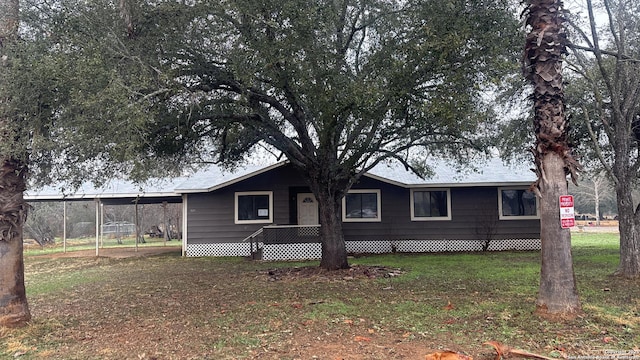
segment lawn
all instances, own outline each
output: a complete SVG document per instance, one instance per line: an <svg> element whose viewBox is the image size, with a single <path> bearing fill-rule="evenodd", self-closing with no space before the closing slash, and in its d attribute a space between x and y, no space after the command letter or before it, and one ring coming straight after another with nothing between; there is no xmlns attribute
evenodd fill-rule
<svg viewBox="0 0 640 360"><path fill-rule="evenodd" d="M89 237L84 238L79 238L67 239L65 243L60 239L56 239L55 243L42 246L38 245L35 241L31 242L23 248L25 256L53 254L86 250L93 250L95 255L96 243L95 238ZM120 244L116 238L105 237L98 242L99 252L103 249L132 248L136 246L135 237L124 237L120 239ZM144 243L139 242L136 247L140 248L166 246L181 247L182 241L174 239L166 242L163 238L151 238L147 236Z"/></svg>
<svg viewBox="0 0 640 360"><path fill-rule="evenodd" d="M618 261L617 234L578 233L574 235L574 263L584 313L575 320L556 323L541 320L533 315L539 275L539 255L535 252L518 252L443 254L396 254L350 258L353 270L330 274L317 270L317 262L256 262L238 258L181 258L178 251L167 255L124 259L96 258L58 258L31 256L25 258L27 289L33 320L26 328L0 331L0 357L28 359L424 359L424 355L437 350L450 349L471 355L476 359L493 359L493 352L483 342L493 340L550 357L596 356L624 350L640 357L640 311L638 282L612 277ZM303 270L307 266L315 267L315 271Z"/></svg>

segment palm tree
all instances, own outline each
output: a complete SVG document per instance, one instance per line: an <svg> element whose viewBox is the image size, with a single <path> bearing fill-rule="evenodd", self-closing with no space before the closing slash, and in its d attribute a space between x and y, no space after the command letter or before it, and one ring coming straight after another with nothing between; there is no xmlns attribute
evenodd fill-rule
<svg viewBox="0 0 640 360"><path fill-rule="evenodd" d="M24 325L31 317L27 301L24 282L23 241L23 226L26 219L28 206L23 197L23 193L26 188L26 181L27 167L25 162L6 150L6 145L0 155L0 326L12 327ZM12 40L16 38L18 23L18 0L0 0L0 66L6 66L11 60L5 51ZM10 129L12 124L11 119L6 116L7 111L0 111L0 142L4 144L12 144L17 140ZM5 95L1 95L4 99L0 98L0 106L7 103Z"/></svg>
<svg viewBox="0 0 640 360"><path fill-rule="evenodd" d="M566 38L563 26L564 20L561 0L527 0L527 26L531 27L526 39L524 58L525 75L533 86L535 146L532 150L534 157L538 179L532 188L537 194L541 202L541 277L538 297L535 311L543 317L560 318L573 317L581 311L572 262L570 230L561 228L559 197L568 193L567 174L575 175L578 165L572 154L568 141L568 124L565 117L565 112L562 67L562 58L565 53Z"/></svg>

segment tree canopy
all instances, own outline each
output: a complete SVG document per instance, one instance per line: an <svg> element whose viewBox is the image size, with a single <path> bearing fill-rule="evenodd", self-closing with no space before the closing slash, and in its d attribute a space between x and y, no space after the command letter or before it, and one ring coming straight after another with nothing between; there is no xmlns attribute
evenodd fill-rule
<svg viewBox="0 0 640 360"><path fill-rule="evenodd" d="M24 3L22 40L9 88L23 123L15 128L29 130L33 163L51 177L51 170L59 171L59 178L70 178L69 165L79 163L83 179L88 171L118 163L141 164L149 155L180 156L186 163L200 160L231 162L243 159L249 149L259 143L287 156L292 162L308 165L337 152L340 160L349 169L364 169L389 156L407 160L407 149L417 145L439 153L448 146L454 155L467 145L480 145L481 122L494 116L484 96L516 62L517 23L505 1L421 1L401 2L375 1L318 1L301 8L297 2L275 1L191 2L81 2L73 1L43 2L36 0Z"/></svg>

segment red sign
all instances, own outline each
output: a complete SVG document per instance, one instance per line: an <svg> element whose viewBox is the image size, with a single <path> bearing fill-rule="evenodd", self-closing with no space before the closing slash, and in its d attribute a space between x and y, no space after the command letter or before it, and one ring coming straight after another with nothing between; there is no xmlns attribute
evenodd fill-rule
<svg viewBox="0 0 640 360"><path fill-rule="evenodd" d="M565 219L561 219L561 226L563 229L566 228L571 228L575 226L575 219L573 218L567 218Z"/></svg>
<svg viewBox="0 0 640 360"><path fill-rule="evenodd" d="M560 208L560 220L562 228L570 228L575 226L574 199L572 195L563 195L565 196L560 196L559 200Z"/></svg>
<svg viewBox="0 0 640 360"><path fill-rule="evenodd" d="M561 208L566 207L564 208L574 207L574 199L572 195L563 195L565 196L560 196L560 206Z"/></svg>

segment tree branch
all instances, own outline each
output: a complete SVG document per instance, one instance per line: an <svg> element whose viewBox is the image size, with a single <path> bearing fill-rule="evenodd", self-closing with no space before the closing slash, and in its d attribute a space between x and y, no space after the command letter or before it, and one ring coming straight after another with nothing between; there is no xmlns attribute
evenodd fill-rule
<svg viewBox="0 0 640 360"><path fill-rule="evenodd" d="M634 57L624 54L620 54L617 52L600 49L597 50L604 55L608 55L617 58L621 60L629 61L637 63L640 63L640 59L632 58ZM578 45L577 44L569 43L567 47L574 50L578 50L587 51L593 53L597 51L594 47L590 47Z"/></svg>
<svg viewBox="0 0 640 360"><path fill-rule="evenodd" d="M585 118L585 124L587 128L593 144L594 146L594 150L600 161L603 166L611 178L613 179L615 184L619 184L619 179L615 175L613 170L606 160L604 156L596 135L592 127L588 111L583 104L582 108Z"/></svg>

